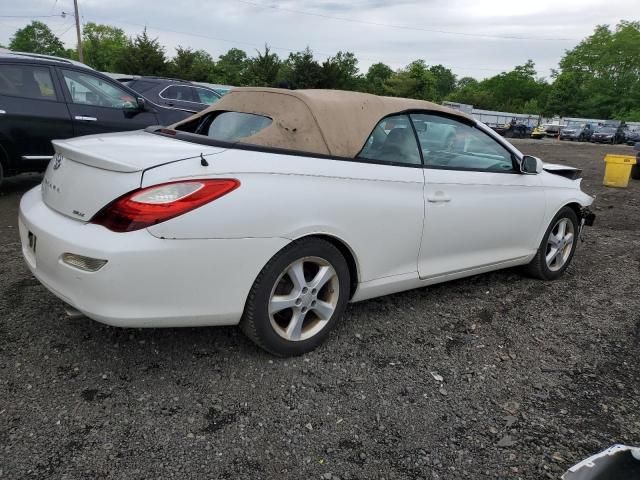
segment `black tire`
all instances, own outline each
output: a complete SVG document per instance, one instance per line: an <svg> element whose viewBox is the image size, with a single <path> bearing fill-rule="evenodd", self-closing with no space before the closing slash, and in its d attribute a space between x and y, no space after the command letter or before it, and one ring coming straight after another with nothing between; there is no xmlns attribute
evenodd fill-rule
<svg viewBox="0 0 640 480"><path fill-rule="evenodd" d="M0 160L0 186L1 188L4 178L4 172L2 163Z"/></svg>
<svg viewBox="0 0 640 480"><path fill-rule="evenodd" d="M632 166L631 173L631 178L635 180L640 180L640 164L636 164ZM639 161L640 161L640 159L636 160Z"/></svg>
<svg viewBox="0 0 640 480"><path fill-rule="evenodd" d="M569 207L563 207L556 215L551 222L544 235L535 257L532 260L525 268L525 272L532 277L548 281L555 280L561 276L571 263L574 254L577 246L579 229L578 218L574 210ZM559 221L564 218L568 219L573 225L573 232L574 234L570 253L564 264L559 270L551 270L547 264L546 260L547 248L550 234Z"/></svg>
<svg viewBox="0 0 640 480"><path fill-rule="evenodd" d="M241 322L240 327L247 336L260 347L272 354L283 357L300 355L313 350L321 345L343 314L349 299L350 289L350 275L347 263L341 252L332 244L322 239L310 237L293 242L278 253L268 262L259 274L250 290ZM272 317L268 311L272 292L287 278L285 273L295 262L311 257L321 259L329 264L334 269L337 279L338 298L332 315L321 329L309 338L294 341L284 338L276 329L272 323ZM320 319L315 314L311 315L312 309L310 306L301 327L303 331L307 322L312 322L309 327L314 328L313 322L319 325ZM335 294L335 289L327 283L331 293ZM293 316L293 308L282 310L284 312L290 311ZM322 293L322 289L316 294L319 300ZM312 270L309 276L314 276Z"/></svg>

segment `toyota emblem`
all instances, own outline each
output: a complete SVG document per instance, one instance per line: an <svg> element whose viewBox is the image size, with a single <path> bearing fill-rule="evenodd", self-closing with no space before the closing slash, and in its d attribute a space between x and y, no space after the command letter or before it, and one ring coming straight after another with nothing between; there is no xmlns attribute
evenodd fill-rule
<svg viewBox="0 0 640 480"><path fill-rule="evenodd" d="M63 159L63 155L59 153L56 153L53 158L53 170L56 170L60 168Z"/></svg>

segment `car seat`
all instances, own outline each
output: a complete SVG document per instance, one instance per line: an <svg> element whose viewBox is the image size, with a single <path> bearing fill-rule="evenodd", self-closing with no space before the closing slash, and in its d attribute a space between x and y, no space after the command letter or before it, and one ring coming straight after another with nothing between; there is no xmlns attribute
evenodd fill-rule
<svg viewBox="0 0 640 480"><path fill-rule="evenodd" d="M380 156L382 160L406 163L417 164L421 163L417 147L415 136L411 128L393 128L388 134L384 144L382 147Z"/></svg>

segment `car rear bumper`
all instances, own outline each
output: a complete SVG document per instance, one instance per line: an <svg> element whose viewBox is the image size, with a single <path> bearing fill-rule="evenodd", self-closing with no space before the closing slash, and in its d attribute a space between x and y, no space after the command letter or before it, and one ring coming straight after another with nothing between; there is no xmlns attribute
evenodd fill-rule
<svg viewBox="0 0 640 480"><path fill-rule="evenodd" d="M171 240L154 237L146 230L123 233L115 233L103 227L74 220L56 212L44 205L39 186L24 195L21 202L19 224L23 255L34 276L57 297L94 320L120 327L167 327L238 324L248 293L257 275L270 258L288 243L288 239L274 238ZM99 271L88 272L64 263L61 257L65 252L108 261ZM35 249L30 246L29 232L35 240Z"/></svg>

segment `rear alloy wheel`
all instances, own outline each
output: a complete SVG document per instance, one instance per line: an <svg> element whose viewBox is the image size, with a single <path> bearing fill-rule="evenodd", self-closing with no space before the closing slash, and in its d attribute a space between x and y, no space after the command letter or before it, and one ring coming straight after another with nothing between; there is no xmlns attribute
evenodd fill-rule
<svg viewBox="0 0 640 480"><path fill-rule="evenodd" d="M251 289L240 325L243 330L258 346L278 356L290 356L303 354L314 349L321 344L344 311L348 300L350 275L347 264L340 251L331 243L315 238L308 238L293 243L277 254L262 270Z"/></svg>
<svg viewBox="0 0 640 480"><path fill-rule="evenodd" d="M576 213L570 207L564 207L554 218L544 236L540 246L536 255L526 268L528 273L534 277L545 280L554 280L560 277L569 265L573 257L577 243L578 235L578 221Z"/></svg>

